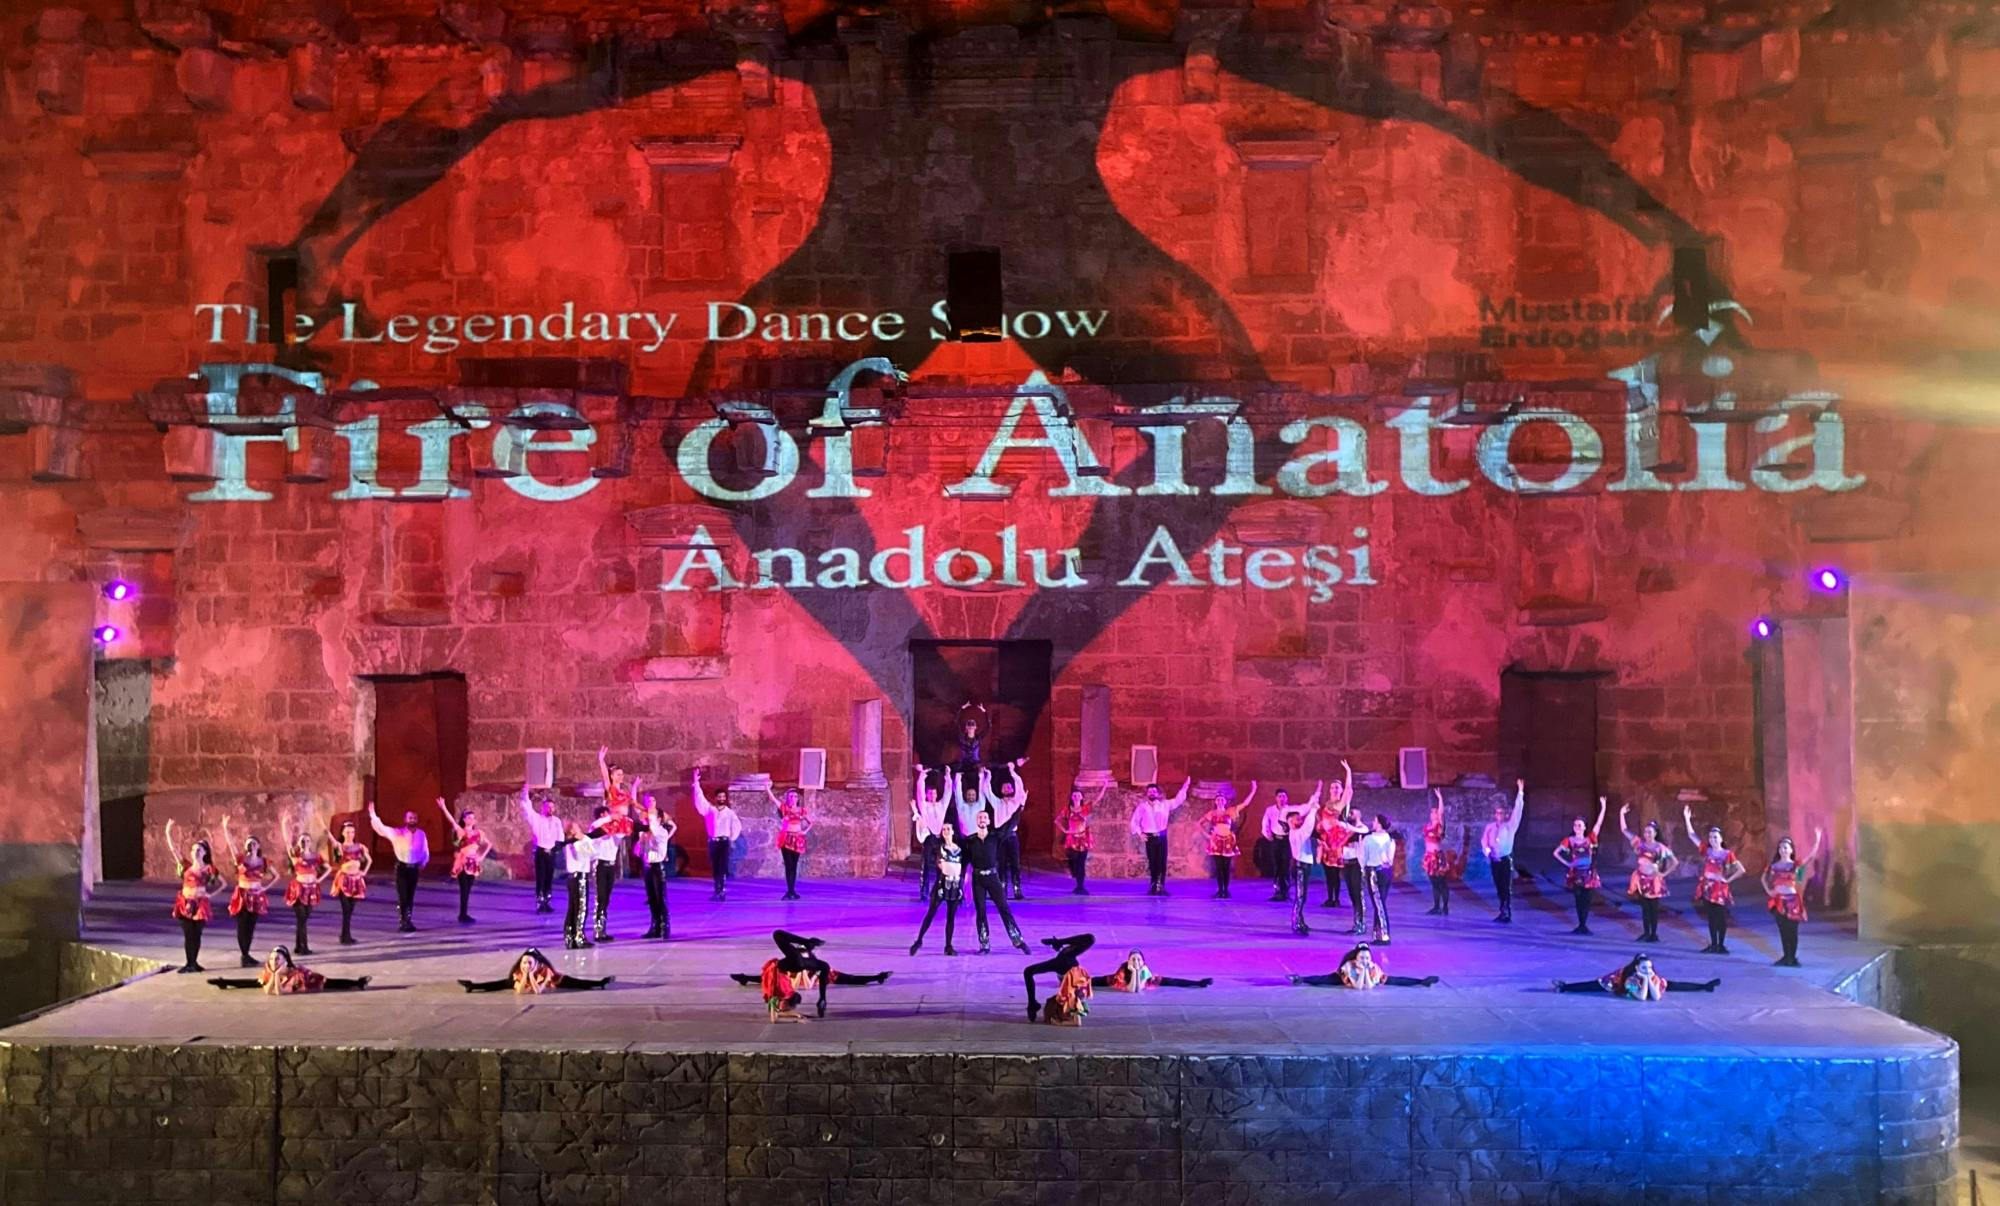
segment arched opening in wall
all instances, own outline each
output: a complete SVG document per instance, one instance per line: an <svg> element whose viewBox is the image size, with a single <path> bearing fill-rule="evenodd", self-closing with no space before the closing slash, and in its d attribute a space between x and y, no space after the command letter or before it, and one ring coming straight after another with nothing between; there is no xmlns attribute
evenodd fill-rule
<svg viewBox="0 0 2000 1206"><path fill-rule="evenodd" d="M103 880L135 880L143 878L145 802L149 779L152 664L145 659L109 659L96 662L94 682L94 719L101 875Z"/></svg>
<svg viewBox="0 0 2000 1206"><path fill-rule="evenodd" d="M1510 792L1515 779L1526 780L1529 800L1515 846L1516 866L1532 872L1559 868L1551 853L1578 815L1590 822L1596 810L1599 690L1609 672L1545 672L1508 668L1501 677L1498 762L1502 785ZM1605 821L1615 837L1615 818Z"/></svg>
<svg viewBox="0 0 2000 1206"><path fill-rule="evenodd" d="M1020 771L1029 798L1020 820L1023 860L1036 863L1050 850L1057 779L1051 764L1052 726L1047 707L1051 692L1053 644L1045 640L985 641L912 641L911 654L913 681L911 724L912 758L928 767L948 767L959 759L958 729L960 710L970 701L984 706L989 727L980 752L982 761L995 769L995 791L1006 778L1003 764L1026 755L1028 762Z"/></svg>
<svg viewBox="0 0 2000 1206"><path fill-rule="evenodd" d="M400 824L405 812L414 812L428 835L432 852L429 875L448 873L451 858L438 855L450 849L448 823L434 803L441 796L451 805L467 786L469 715L467 681L461 673L447 671L415 675L366 676L363 681L373 693L373 771L365 779L365 797L374 800L386 824ZM380 865L393 858L387 842L373 836L375 858ZM371 833L362 817L361 832Z"/></svg>

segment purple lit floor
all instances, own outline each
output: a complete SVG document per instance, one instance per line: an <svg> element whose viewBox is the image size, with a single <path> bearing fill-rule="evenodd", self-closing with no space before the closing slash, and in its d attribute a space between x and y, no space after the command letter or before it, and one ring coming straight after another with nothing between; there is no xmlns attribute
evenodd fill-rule
<svg viewBox="0 0 2000 1206"><path fill-rule="evenodd" d="M727 1047L731 1049L1270 1053L1340 1050L1547 1049L1559 1046L1785 1055L1938 1048L1947 1040L1836 996L1833 989L1880 953L1834 922L1806 926L1800 970L1775 969L1776 931L1760 907L1739 904L1729 957L1697 954L1706 932L1679 901L1652 953L1669 979L1723 978L1721 990L1647 1005L1550 991L1551 978L1582 979L1611 969L1635 950L1636 909L1601 901L1592 938L1571 937L1567 896L1531 890L1517 902L1514 925L1494 924L1489 896L1460 889L1450 918L1427 918L1428 889L1403 885L1392 896L1395 944L1381 955L1394 973L1442 976L1438 987L1361 993L1289 986L1286 974L1327 972L1347 946L1348 911L1311 906L1312 937L1288 933L1289 907L1270 902L1268 882L1240 882L1233 900L1215 901L1206 882L1174 882L1170 899L1149 899L1135 882L1102 882L1087 899L1070 896L1066 879L1040 873L1016 909L1029 940L1090 930L1099 940L1084 966L1107 972L1130 946L1142 946L1159 973L1217 978L1210 990L1160 990L1141 998L1101 993L1083 1030L1024 1026L1021 966L995 922L993 954L978 957L968 907L961 911L957 958L942 955L942 914L922 956L906 953L920 916L911 880L805 882L803 901L785 904L771 882L737 882L726 904L711 903L705 879L670 882L674 942L639 941L647 920L639 883L621 883L612 910L617 943L578 953L561 950L561 916L536 916L522 884L483 882L474 895L475 926L454 925L455 891L427 880L419 894L417 935L395 935L390 884L380 876L357 916L358 946L336 946L337 910L329 905L315 916L313 966L332 975L373 975L370 992L284 999L213 990L199 977L158 974L44 1014L0 1034L6 1038L171 1042L394 1044L436 1047ZM776 1026L766 1023L755 990L731 984L726 973L759 969L775 926L826 938L829 962L849 972L892 971L888 985L834 989L826 1020ZM179 941L164 885L111 885L87 908L86 942L179 964ZM609 991L532 997L462 994L455 979L499 977L524 945L541 945L566 971L619 978ZM233 926L225 916L208 928L203 959L212 974L238 974ZM291 940L290 913L275 910L258 934L258 952Z"/></svg>

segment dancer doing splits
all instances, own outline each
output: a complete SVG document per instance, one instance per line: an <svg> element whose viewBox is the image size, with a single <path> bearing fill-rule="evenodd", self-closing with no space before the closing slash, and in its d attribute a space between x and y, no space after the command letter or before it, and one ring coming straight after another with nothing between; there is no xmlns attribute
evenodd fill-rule
<svg viewBox="0 0 2000 1206"><path fill-rule="evenodd" d="M1078 957L1094 944L1094 935L1086 934L1045 939L1042 944L1056 950L1050 959L1029 965L1023 969L1028 1020L1032 1022L1040 1018L1053 1024L1079 1025L1088 1010L1087 999L1091 994L1092 978L1079 966ZM1036 976L1053 973L1057 980L1057 991L1045 1007L1037 1001Z"/></svg>
<svg viewBox="0 0 2000 1206"><path fill-rule="evenodd" d="M1760 878L1767 898L1767 907L1772 914L1780 933L1783 953L1776 966L1799 967L1797 955L1799 926L1806 918L1804 891L1810 872L1810 866L1819 856L1823 843L1823 830L1815 829L1814 847L1803 861L1798 861L1795 844L1789 836L1779 839L1772 859Z"/></svg>
<svg viewBox="0 0 2000 1206"><path fill-rule="evenodd" d="M1451 882L1462 877L1466 861L1466 852L1463 840L1458 851L1445 849L1445 805L1441 791L1433 788L1434 802L1430 817L1422 832L1425 848L1421 866L1431 886L1433 904L1427 915L1449 915L1449 887Z"/></svg>
<svg viewBox="0 0 2000 1206"><path fill-rule="evenodd" d="M1386 986L1409 987L1432 987L1440 980L1436 975L1421 978L1389 975L1383 965L1375 961L1369 943L1363 942L1350 949L1332 973L1308 976L1292 975L1289 980L1295 985L1371 990Z"/></svg>
<svg viewBox="0 0 2000 1206"><path fill-rule="evenodd" d="M812 827L812 820L799 788L789 788L781 799L767 787L766 793L777 812L779 824L776 840L783 862L786 886L782 899L788 901L800 899L797 887L800 861L806 849L807 835Z"/></svg>
<svg viewBox="0 0 2000 1206"><path fill-rule="evenodd" d="M274 948L262 964L259 975L254 978L212 978L207 982L220 989L260 989L267 995L287 995L339 991L358 991L366 988L372 979L366 976L349 979L328 977L296 964L291 951L281 945Z"/></svg>
<svg viewBox="0 0 2000 1206"><path fill-rule="evenodd" d="M225 850L229 851L235 864L235 885L227 909L235 919L241 966L256 967L260 964L250 953L257 922L269 911L268 890L277 881L278 871L261 853L261 842L254 836L247 836L239 848L231 835L226 815L221 822Z"/></svg>
<svg viewBox="0 0 2000 1206"><path fill-rule="evenodd" d="M1391 941L1387 904L1389 891L1392 886L1397 846L1386 815L1377 813L1372 828L1361 840L1361 861L1368 907L1374 921L1375 945L1389 945Z"/></svg>
<svg viewBox="0 0 2000 1206"><path fill-rule="evenodd" d="M607 804L595 806L591 827L585 834L591 848L591 874L595 888L592 919L593 936L596 943L607 943L617 940L608 932L608 912L611 893L617 879L622 850L617 831L617 819Z"/></svg>
<svg viewBox="0 0 2000 1206"><path fill-rule="evenodd" d="M712 804L703 791L701 770L697 766L692 773L692 795L695 808L704 821L714 889L711 899L717 901L725 900L732 845L742 834L741 819L733 808L726 787L719 795L719 801Z"/></svg>
<svg viewBox="0 0 2000 1206"><path fill-rule="evenodd" d="M1213 876L1217 886L1214 897L1218 899L1229 899L1230 878L1234 863L1240 852L1236 828L1239 817L1254 799L1258 788L1257 781L1253 779L1248 793L1241 803L1229 804L1229 788L1218 794L1212 808L1200 819L1199 824L1204 832Z"/></svg>
<svg viewBox="0 0 2000 1206"><path fill-rule="evenodd" d="M911 816L918 843L919 870L920 878L918 897L920 904L932 898L936 882L938 858L950 805L945 791L931 792L929 772L920 762L914 768ZM955 784L957 776L946 773L946 779Z"/></svg>
<svg viewBox="0 0 2000 1206"><path fill-rule="evenodd" d="M1566 868L1565 885L1573 894L1577 924L1570 933L1578 935L1589 935L1588 918L1595 891L1601 886L1601 879L1595 868L1595 856L1607 803L1601 795L1595 823L1587 829L1581 817L1573 818L1571 834L1563 839L1554 850L1553 857Z"/></svg>
<svg viewBox="0 0 2000 1206"><path fill-rule="evenodd" d="M1724 844L1722 829L1718 826L1708 827L1706 842L1697 836L1690 806L1684 805L1683 818L1690 840L1700 849L1702 861L1695 893L1696 906L1707 919L1710 941L1701 953L1727 954L1726 938L1730 920L1730 906L1734 903L1731 883L1745 873L1744 867Z"/></svg>
<svg viewBox="0 0 2000 1206"><path fill-rule="evenodd" d="M1214 981L1209 977L1194 979L1161 976L1154 973L1138 948L1129 951L1125 959L1113 973L1091 978L1093 988L1134 994L1161 988L1178 988L1197 989L1209 987Z"/></svg>
<svg viewBox="0 0 2000 1206"><path fill-rule="evenodd" d="M639 831L636 846L643 868L643 881L649 909L650 927L643 937L647 939L668 940L670 936L670 918L665 883L667 868L672 852L671 840L677 830L677 824L669 817L664 817L653 795L643 795Z"/></svg>
<svg viewBox="0 0 2000 1206"><path fill-rule="evenodd" d="M472 888L481 871L486 856L494 848L478 826L476 817L472 809L464 809L455 820L441 795L436 801L439 809L452 829L457 842L450 873L457 883L459 892L458 924L472 924L475 920L469 913L469 904Z"/></svg>
<svg viewBox="0 0 2000 1206"><path fill-rule="evenodd" d="M980 782L983 805L992 812L997 842L997 866L1002 890L1008 892L1013 900L1023 900L1021 846L1019 832L1020 815L1027 801L1026 787L1017 769L1027 760L1022 757L1005 764L1011 781L1000 786L998 794L993 791L990 773L982 771Z"/></svg>
<svg viewBox="0 0 2000 1206"><path fill-rule="evenodd" d="M1343 777L1340 782L1327 784L1328 804L1320 810L1315 824L1317 860L1326 884L1323 907L1335 909L1339 905L1341 888L1344 880L1359 923L1362 895L1356 841L1366 830L1353 806L1353 775L1349 762L1342 760Z"/></svg>
<svg viewBox="0 0 2000 1206"><path fill-rule="evenodd" d="M918 934L910 947L912 957L918 953L941 905L946 910L944 954L955 957L954 940L956 916L964 891L963 852L950 825L942 828L934 866L928 870L927 878L931 880L932 895Z"/></svg>
<svg viewBox="0 0 2000 1206"><path fill-rule="evenodd" d="M531 804L529 788L524 782L517 804L531 837L534 872L534 889L537 902L536 913L543 914L554 912L551 901L557 860L557 849L563 839L564 823L555 813L553 800L544 794L538 804Z"/></svg>
<svg viewBox="0 0 2000 1206"><path fill-rule="evenodd" d="M1148 895L1167 896L1166 880L1168 871L1168 830L1172 813L1186 802L1192 780L1189 776L1172 799L1165 799L1157 783L1148 785L1143 800L1135 807L1130 820L1130 831L1143 839L1150 880Z"/></svg>
<svg viewBox="0 0 2000 1206"><path fill-rule="evenodd" d="M1619 969L1595 979L1570 982L1558 980L1552 981L1558 993L1607 993L1614 996L1643 1001L1659 1001L1668 992L1713 992L1720 984L1719 978L1700 983L1671 983L1655 971L1649 955L1640 952Z"/></svg>
<svg viewBox="0 0 2000 1206"><path fill-rule="evenodd" d="M292 835L289 824L289 817L281 818L281 828L284 835L292 874L285 891L285 900L295 916L295 940L293 950L299 955L311 955L308 939L308 920L320 899L322 882L331 874L331 865L320 853L309 831Z"/></svg>
<svg viewBox="0 0 2000 1206"><path fill-rule="evenodd" d="M407 934L416 932L413 922L414 900L420 874L428 859L428 837L414 811L406 811L402 826L392 828L383 822L377 812L375 802L368 801L367 812L371 826L376 833L390 842L396 863L395 876L399 918L399 932Z"/></svg>
<svg viewBox="0 0 2000 1206"><path fill-rule="evenodd" d="M558 970L538 948L528 948L519 956L507 975L501 978L487 981L458 980L467 993L511 991L515 993L537 995L550 992L602 989L615 982L615 975L594 979L569 975Z"/></svg>
<svg viewBox="0 0 2000 1206"><path fill-rule="evenodd" d="M1027 953L1029 949L1021 935L1005 896L1000 889L997 871L997 841L992 831L990 814L982 809L976 815L972 832L964 837L961 843L966 864L972 873L971 886L981 955L990 953L989 932L986 907L989 900L997 910L1010 941L1020 951Z"/></svg>
<svg viewBox="0 0 2000 1206"><path fill-rule="evenodd" d="M1086 802L1081 788L1072 787L1068 803L1056 819L1056 824L1063 837L1063 844L1067 865L1074 882L1071 895L1089 895L1086 880L1088 861L1093 844L1091 816L1109 788L1101 787L1090 801Z"/></svg>
<svg viewBox="0 0 2000 1206"><path fill-rule="evenodd" d="M1631 847L1636 861L1628 886L1628 893L1639 902L1642 914L1642 931L1638 941L1656 943L1660 941L1658 930L1660 902L1667 894L1667 878L1680 862L1663 837L1663 831L1656 821L1647 821L1636 837L1629 829L1627 822L1630 804L1621 806L1620 817L1621 832Z"/></svg>
<svg viewBox="0 0 2000 1206"><path fill-rule="evenodd" d="M179 973L184 974L202 972L199 955L203 929L212 916L212 901L227 885L213 864L210 844L206 838L194 840L184 856L176 849L172 821L168 820L164 830L167 849L173 851L179 884L171 914L178 920L183 933L185 962Z"/></svg>
<svg viewBox="0 0 2000 1206"><path fill-rule="evenodd" d="M358 828L353 821L342 822L338 836L328 832L339 864L332 878L332 893L340 901L341 917L340 945L353 945L356 941L351 934L351 925L355 904L366 897L367 874L372 870L372 852L358 841Z"/></svg>
<svg viewBox="0 0 2000 1206"><path fill-rule="evenodd" d="M1523 817L1525 797L1525 781L1517 778L1517 791L1511 813L1503 806L1495 805L1492 819L1482 831L1481 849L1488 863L1498 902L1498 909L1494 921L1511 924L1512 883L1514 875L1513 846Z"/></svg>

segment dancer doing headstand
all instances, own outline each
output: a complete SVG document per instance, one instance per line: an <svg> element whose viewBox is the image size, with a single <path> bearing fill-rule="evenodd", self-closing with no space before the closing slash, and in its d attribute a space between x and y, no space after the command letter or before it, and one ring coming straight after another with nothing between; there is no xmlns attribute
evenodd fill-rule
<svg viewBox="0 0 2000 1206"><path fill-rule="evenodd" d="M1092 977L1091 983L1094 988L1134 994L1161 988L1178 988L1197 989L1209 987L1214 981L1209 977L1191 979L1157 975L1151 969L1140 950L1135 947L1113 973Z"/></svg>
<svg viewBox="0 0 2000 1206"><path fill-rule="evenodd" d="M1363 941L1350 949L1342 958L1335 971L1327 974L1306 976L1292 975L1289 980L1295 985L1371 990L1386 986L1411 987L1433 987L1440 979L1435 975L1421 978L1389 975L1384 966L1375 960L1369 943Z"/></svg>
<svg viewBox="0 0 2000 1206"><path fill-rule="evenodd" d="M1660 902L1667 894L1667 878L1680 862L1665 840L1661 826L1655 821L1647 821L1638 835L1632 834L1627 824L1630 804L1621 806L1620 817L1621 832L1633 851L1636 865L1628 884L1628 894L1639 902L1642 915L1642 931L1638 941L1653 943L1660 942L1658 931Z"/></svg>
<svg viewBox="0 0 2000 1206"><path fill-rule="evenodd" d="M1080 788L1072 787L1068 803L1056 819L1057 828L1062 833L1065 858L1074 883L1071 895L1089 895L1086 880L1088 862L1093 844L1091 817L1094 810L1101 803L1108 788L1099 788L1095 796L1088 803L1083 799L1084 793Z"/></svg>
<svg viewBox="0 0 2000 1206"><path fill-rule="evenodd" d="M457 920L459 924L472 924L475 920L469 913L469 902L473 886L481 871L485 859L494 847L479 828L473 809L464 809L455 820L441 795L436 800L439 809L452 829L457 842L450 873L457 882L460 906Z"/></svg>
<svg viewBox="0 0 2000 1206"><path fill-rule="evenodd" d="M776 1021L780 1012L795 1010L805 991L817 990L816 1017L825 1017L827 987L834 982L859 985L878 984L888 980L888 972L861 975L838 973L815 953L825 943L825 939L802 937L781 929L771 935L779 951L778 956L766 962L759 977L736 977L740 983L759 983L763 988L766 1005Z"/></svg>
<svg viewBox="0 0 2000 1206"><path fill-rule="evenodd" d="M941 905L946 909L944 954L955 957L954 941L956 914L963 898L964 884L963 852L951 826L943 826L934 864L930 871L932 895L918 934L910 947L912 957L918 953Z"/></svg>
<svg viewBox="0 0 2000 1206"><path fill-rule="evenodd" d="M184 856L176 849L172 820L167 820L164 831L167 850L173 851L179 884L171 913L178 921L183 932L185 961L180 974L197 973L205 971L198 962L203 929L212 916L212 901L227 885L214 866L209 842L205 838L194 841Z"/></svg>
<svg viewBox="0 0 2000 1206"><path fill-rule="evenodd" d="M277 869L261 855L261 842L254 836L247 836L239 848L230 832L227 816L220 820L225 850L229 851L235 864L235 884L227 909L235 919L241 967L256 967L260 964L250 953L257 924L268 910L268 891L278 878Z"/></svg>
<svg viewBox="0 0 2000 1206"><path fill-rule="evenodd" d="M1514 874L1513 847L1523 817L1525 797L1525 781L1517 778L1517 791L1511 813L1504 806L1496 805L1493 810L1493 819L1483 828L1481 848L1488 863L1498 902L1498 911L1493 921L1511 924L1512 891Z"/></svg>
<svg viewBox="0 0 2000 1206"><path fill-rule="evenodd" d="M322 882L333 872L330 863L320 853L309 831L292 835L287 816L281 822L292 874L285 891L285 900L295 916L295 940L293 950L297 955L311 955L308 939L308 921L321 896Z"/></svg>
<svg viewBox="0 0 2000 1206"><path fill-rule="evenodd" d="M1802 862L1797 859L1795 842L1788 836L1780 839L1761 879L1767 899L1767 908L1772 914L1780 933L1783 952L1776 966L1800 967L1797 956L1799 924L1807 918L1804 891L1810 875L1810 866L1819 856L1823 843L1824 831L1816 828L1814 847Z"/></svg>
<svg viewBox="0 0 2000 1206"><path fill-rule="evenodd" d="M610 976L595 979L569 975L558 970L538 948L528 948L519 956L505 977L486 981L458 980L467 993L511 991L518 994L537 995L550 992L602 989L614 982L616 977Z"/></svg>
<svg viewBox="0 0 2000 1206"><path fill-rule="evenodd" d="M1040 1019L1053 1024L1079 1025L1088 1011L1087 1000L1091 994L1092 980L1078 963L1078 957L1094 945L1094 935L1086 934L1045 939L1043 945L1053 948L1056 953L1050 958L1023 968L1027 1017L1030 1022ZM1054 974L1057 980L1057 993L1045 1005L1037 1001L1036 978L1042 974Z"/></svg>
<svg viewBox="0 0 2000 1206"><path fill-rule="evenodd" d="M1641 952L1616 971L1591 980L1568 982L1558 980L1552 981L1558 993L1604 993L1633 1000L1658 1001L1668 992L1713 992L1720 984L1719 978L1700 983L1671 983L1653 969L1650 956Z"/></svg>
<svg viewBox="0 0 2000 1206"><path fill-rule="evenodd" d="M1581 817L1573 818L1571 834L1564 838L1554 850L1553 857L1566 868L1565 885L1573 894L1577 924L1570 933L1578 935L1589 935L1588 918L1595 891L1601 886L1601 879L1595 868L1595 855L1608 802L1601 795L1595 823L1587 829Z"/></svg>
<svg viewBox="0 0 2000 1206"><path fill-rule="evenodd" d="M1230 789L1219 793L1212 808L1198 822L1204 833L1213 876L1217 885L1214 898L1229 899L1230 879L1234 863L1240 852L1236 828L1240 815L1254 800L1258 787L1257 781L1253 779L1248 793L1240 803L1230 804Z"/></svg>
<svg viewBox="0 0 2000 1206"><path fill-rule="evenodd" d="M1700 851L1702 860L1695 893L1696 908L1703 912L1708 924L1710 941L1701 953L1727 954L1726 938L1730 920L1730 907L1733 902L1732 882L1745 873L1745 868L1724 844L1723 833L1719 826L1708 827L1706 842L1697 836L1690 806L1684 805L1683 816L1690 839Z"/></svg>
<svg viewBox="0 0 2000 1206"><path fill-rule="evenodd" d="M365 976L351 979L327 977L295 963L291 951L281 945L274 948L263 962L258 976L254 978L212 978L207 982L220 989L259 989L268 995L291 995L337 991L358 991L366 988L372 978Z"/></svg>
<svg viewBox="0 0 2000 1206"><path fill-rule="evenodd" d="M697 766L692 773L692 797L697 813L704 819L713 884L712 901L725 900L732 845L742 834L741 819L733 808L727 788L719 793L720 799L712 805L702 788L702 771Z"/></svg>
<svg viewBox="0 0 2000 1206"><path fill-rule="evenodd" d="M340 945L353 945L356 941L350 932L355 904L367 896L367 874L372 870L372 852L358 841L358 828L353 821L342 822L339 834L328 833L339 864L332 878L332 893L340 901L341 917Z"/></svg>

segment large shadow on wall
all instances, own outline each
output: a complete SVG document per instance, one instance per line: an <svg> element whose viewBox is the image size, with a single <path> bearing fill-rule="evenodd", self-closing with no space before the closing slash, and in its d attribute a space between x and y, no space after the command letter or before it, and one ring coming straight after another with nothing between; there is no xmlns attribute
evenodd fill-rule
<svg viewBox="0 0 2000 1206"><path fill-rule="evenodd" d="M1055 21L1022 27L1001 53L945 55L933 43L885 32L870 50L886 50L879 72L832 69L851 52L838 33L839 6L793 9L788 50L772 71L814 92L833 158L826 194L804 243L739 299L756 310L867 310L940 296L946 249L969 244L997 248L1011 278L1064 282L1060 304L1075 311L1108 310L1118 317L1117 341L1053 335L1023 344L1041 371L1133 394L1132 384L1228 379L1253 388L1268 377L1231 308L1202 278L1145 237L1118 211L1095 161L1111 100L1124 82L1147 72L1181 70L1185 51L1176 46L1068 37ZM588 70L572 80L501 98L473 115L451 111L442 86L360 141L354 162L295 241L309 297L367 230L422 193L492 134L516 122L575 117L607 110L736 65L736 44L707 34L646 41L608 39L587 48ZM1648 245L1692 245L1702 237L1560 116L1496 92L1448 109L1391 83L1360 59L1300 48L1298 35L1235 35L1216 43L1219 69L1341 114L1424 124L1461 142L1527 181L1605 216ZM1172 499L1097 498L1081 542L1116 562L1139 549L1133 535L1165 526L1183 550L1204 543L1219 530L1236 500L1206 494ZM1056 671L1144 593L1141 588L1042 591L1017 613L1004 638L1059 637ZM849 499L818 499L810 519L818 540L872 554L876 544L865 517ZM907 371L936 347L921 319L893 338L841 345L842 359L882 355ZM734 526L746 539L798 520L804 501L788 490L783 499L731 505ZM795 598L836 640L860 641L844 592L807 589ZM935 634L908 598L873 599L868 625L918 640ZM690 381L690 393L736 385L710 345ZM895 670L883 660L866 658L889 698L903 698ZM1142 461L1122 470L1118 484L1135 485L1151 468ZM341 301L322 290L308 306L331 314ZM1266 471L1279 459L1277 447L1261 446L1257 458Z"/></svg>

